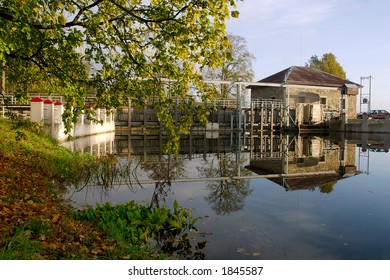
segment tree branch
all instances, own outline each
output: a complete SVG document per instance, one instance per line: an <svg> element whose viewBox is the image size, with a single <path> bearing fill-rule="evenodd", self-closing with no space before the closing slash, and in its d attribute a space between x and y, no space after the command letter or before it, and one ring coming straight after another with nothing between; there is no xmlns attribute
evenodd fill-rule
<svg viewBox="0 0 390 280"><path fill-rule="evenodd" d="M75 17L71 22L67 22L65 25L65 27L69 27L77 25L80 25L78 24L77 24L79 19L85 11L90 10L90 9L95 7L105 0L97 0L89 5L82 8L81 8ZM75 1L75 5L78 6L76 2Z"/></svg>
<svg viewBox="0 0 390 280"><path fill-rule="evenodd" d="M159 19L147 19L140 16L134 13L134 7L133 9L129 9L119 4L114 0L107 0L110 2L118 8L125 12L131 16L142 22L147 23L160 23L173 20L176 20L177 16L183 12L184 10L188 9L190 5L187 5L183 7L179 10L172 16Z"/></svg>
<svg viewBox="0 0 390 280"><path fill-rule="evenodd" d="M1 7L0 10L0 18L2 18L9 21L14 21L14 16L9 13L10 12L7 8L3 7Z"/></svg>

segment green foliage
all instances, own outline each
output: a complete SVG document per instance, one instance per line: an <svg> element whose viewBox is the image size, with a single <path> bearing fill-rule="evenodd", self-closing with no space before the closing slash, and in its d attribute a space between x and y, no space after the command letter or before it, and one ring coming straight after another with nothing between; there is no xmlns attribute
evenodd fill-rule
<svg viewBox="0 0 390 280"><path fill-rule="evenodd" d="M76 218L82 220L88 220L94 222L102 230L110 234L111 238L120 244L121 247L128 247L146 245L156 246L156 250L163 250L167 253L175 247L179 247L178 244L189 243L188 232L197 232L195 225L198 219L192 217L191 211L180 207L175 200L172 210L165 206L158 208L150 208L136 204L133 200L127 203L115 206L108 203L101 205L97 204L96 208L89 207L83 211L75 213Z"/></svg>
<svg viewBox="0 0 390 280"><path fill-rule="evenodd" d="M32 132L40 135L43 134L44 129L42 123L37 123L26 120L15 120L15 121L12 126L12 130L14 130L16 135L15 134L15 139L18 141L26 140L27 139L27 135L26 134L23 130L28 130Z"/></svg>
<svg viewBox="0 0 390 280"><path fill-rule="evenodd" d="M343 68L336 59L335 55L331 53L327 53L323 55L321 59L319 59L317 55L312 56L309 60L305 65L307 67L315 68L334 75L344 79L346 78L346 74Z"/></svg>
<svg viewBox="0 0 390 280"><path fill-rule="evenodd" d="M230 45L226 32L225 21L231 17L238 17L234 0L209 0L203 1L181 0L154 0L150 1L134 0L61 0L2 0L0 6L0 61L5 62L9 89L15 91L20 98L29 92L44 91L51 93L58 92L63 95L66 102L65 112L63 116L68 130L84 106L84 99L90 91L96 93L96 104L109 108L127 104L130 97L134 103L144 104L149 97L158 98L159 117L173 142L177 141L176 134L186 129L187 122L173 125L172 112L169 107L171 98L184 98L191 89L202 96L206 102L215 96L216 90L213 86L207 86L199 73L204 67L217 68L224 63ZM177 146L173 144L168 148L176 150ZM197 112L189 110L187 114L192 115Z"/></svg>

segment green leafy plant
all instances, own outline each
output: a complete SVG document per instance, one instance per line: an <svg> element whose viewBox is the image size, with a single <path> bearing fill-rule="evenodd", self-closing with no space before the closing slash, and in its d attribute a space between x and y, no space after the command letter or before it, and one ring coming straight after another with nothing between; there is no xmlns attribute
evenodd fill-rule
<svg viewBox="0 0 390 280"><path fill-rule="evenodd" d="M191 249L190 238L189 233L198 233L195 224L199 218L193 218L191 211L179 206L175 200L172 210L166 206L158 208L150 208L136 204L133 200L127 203L115 206L108 203L101 205L97 204L96 208L89 207L83 211L79 212L75 214L77 219L83 219L95 222L98 227L109 234L113 240L117 241L120 245L129 247L146 245L154 247L155 250L160 250L170 255L178 255L182 257L191 258L200 253L196 250L202 249L202 246L197 245L195 254Z"/></svg>

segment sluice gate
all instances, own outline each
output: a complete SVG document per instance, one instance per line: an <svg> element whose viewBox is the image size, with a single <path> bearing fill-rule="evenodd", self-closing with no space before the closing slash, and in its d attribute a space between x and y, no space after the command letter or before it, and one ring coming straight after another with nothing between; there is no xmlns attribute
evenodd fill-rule
<svg viewBox="0 0 390 280"><path fill-rule="evenodd" d="M249 106L243 107L234 100L230 99L221 99L212 104L201 104L209 108L208 122L209 123L205 130L217 130L224 131L237 130L274 131L286 126L284 122L285 119L284 114L283 103L279 100L252 100ZM117 110L115 122L118 129L129 130L136 133L147 130L160 129L162 126L157 117L157 111L149 105L142 108L135 108L130 105ZM181 112L176 106L172 108L176 121L179 122L181 117L186 112ZM194 123L193 128L198 129L202 128L200 123L194 115Z"/></svg>
<svg viewBox="0 0 390 280"><path fill-rule="evenodd" d="M284 121L283 112L283 103L279 100L252 100L251 105L249 110L244 110L244 115L247 122L244 123L244 128L250 130L269 131L280 130L284 126L283 119Z"/></svg>

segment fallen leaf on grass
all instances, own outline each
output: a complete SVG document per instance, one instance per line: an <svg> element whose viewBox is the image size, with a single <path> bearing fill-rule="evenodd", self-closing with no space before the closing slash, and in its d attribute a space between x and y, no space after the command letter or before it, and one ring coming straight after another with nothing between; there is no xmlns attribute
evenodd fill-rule
<svg viewBox="0 0 390 280"><path fill-rule="evenodd" d="M60 214L59 212L58 214L56 214L53 218L51 222L54 224L58 221L61 215Z"/></svg>

